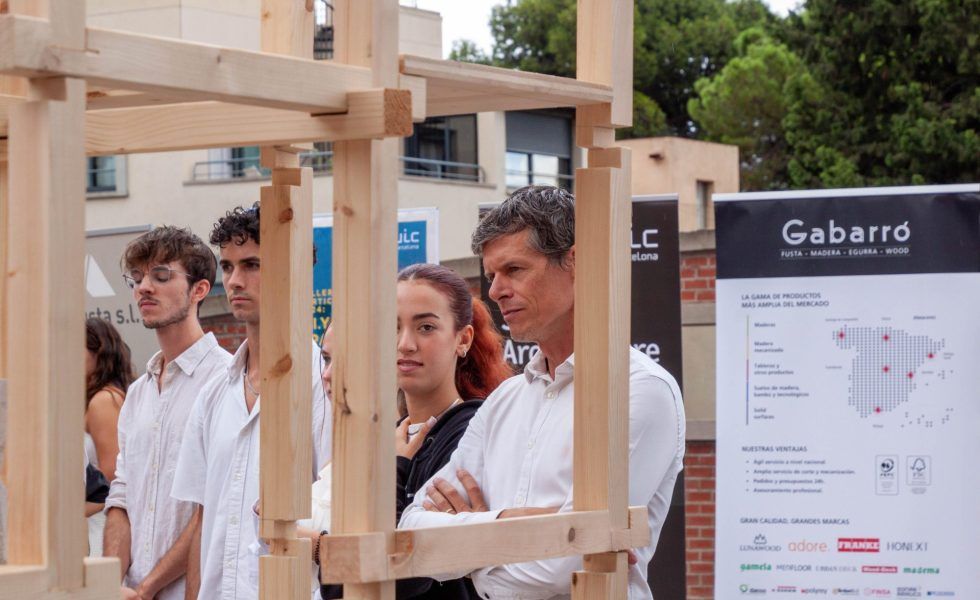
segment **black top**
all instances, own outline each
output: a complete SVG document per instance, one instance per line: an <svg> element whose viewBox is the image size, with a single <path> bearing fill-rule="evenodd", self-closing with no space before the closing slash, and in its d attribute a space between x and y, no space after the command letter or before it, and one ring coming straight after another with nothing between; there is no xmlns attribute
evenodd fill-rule
<svg viewBox="0 0 980 600"><path fill-rule="evenodd" d="M456 448L467 427L469 421L482 404L483 400L469 400L454 406L442 415L423 441L422 445L412 459L397 456L397 470L396 521L400 520L403 510L413 502L414 496L441 468L447 464L452 453ZM413 578L396 581L396 597L400 600L408 599L431 600L463 600L479 598L470 579L464 578L441 582L428 578ZM343 594L343 585L321 585L321 595L326 600L341 598Z"/></svg>

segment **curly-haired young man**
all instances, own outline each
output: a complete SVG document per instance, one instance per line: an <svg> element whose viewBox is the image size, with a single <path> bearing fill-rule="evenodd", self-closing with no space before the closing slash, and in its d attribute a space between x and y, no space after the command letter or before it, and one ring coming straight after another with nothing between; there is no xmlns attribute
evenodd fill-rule
<svg viewBox="0 0 980 600"><path fill-rule="evenodd" d="M188 569L189 598L197 588L197 598L240 600L258 597L258 559L253 544L257 543L253 511L259 495L260 331L261 272L260 249L260 208L257 202L253 207L231 210L214 225L210 240L219 250L223 283L234 316L245 324L247 338L235 354L225 374L203 389L195 404L185 432L173 488L173 497L200 505L203 516L198 534L194 537ZM312 483L320 467L330 459L331 410L319 379L320 353L311 336L313 457ZM316 588L311 576L311 590Z"/></svg>

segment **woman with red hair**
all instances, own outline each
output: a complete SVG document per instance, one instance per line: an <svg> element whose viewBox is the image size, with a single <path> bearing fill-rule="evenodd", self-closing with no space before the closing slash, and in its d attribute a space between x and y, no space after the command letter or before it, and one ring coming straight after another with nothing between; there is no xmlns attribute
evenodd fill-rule
<svg viewBox="0 0 980 600"><path fill-rule="evenodd" d="M397 471L397 519L419 490L448 460L466 429L468 422L488 395L513 372L503 359L503 341L482 301L473 298L465 281L454 270L435 264L416 264L406 268L398 274L397 297L398 334L397 353L397 380L407 414L399 423L396 432ZM468 578L439 582L425 577L397 581L397 599L413 598L423 600L480 598ZM323 598L339 598L343 594L341 586L328 585L321 588Z"/></svg>

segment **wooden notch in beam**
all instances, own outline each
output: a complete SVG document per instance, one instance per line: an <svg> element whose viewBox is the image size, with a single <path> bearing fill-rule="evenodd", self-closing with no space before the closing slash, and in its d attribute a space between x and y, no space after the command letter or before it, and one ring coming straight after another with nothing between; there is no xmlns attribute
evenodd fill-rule
<svg viewBox="0 0 980 600"><path fill-rule="evenodd" d="M14 15L0 15L0 72L30 77L67 76L82 78L95 85L169 95L185 102L212 100L305 112L313 114L341 113L347 110L349 93L373 88L370 69L327 61L318 61L88 27L85 51L59 46L53 42L51 25L46 20Z"/></svg>
<svg viewBox="0 0 980 600"><path fill-rule="evenodd" d="M617 529L611 525L608 511L591 511L497 520L489 523L395 531L394 553L387 553L382 533L324 536L320 549L322 581L336 583L381 581L477 569L482 567L573 555L626 550L649 545L651 534L648 523L646 507L631 507L629 513L629 527Z"/></svg>
<svg viewBox="0 0 980 600"><path fill-rule="evenodd" d="M86 151L90 155L108 155L185 150L218 147L260 145L279 145L320 141L335 141L409 136L412 132L411 95L407 90L387 89L350 93L348 113L340 115L313 116L296 112L211 102L88 112L87 117Z"/></svg>

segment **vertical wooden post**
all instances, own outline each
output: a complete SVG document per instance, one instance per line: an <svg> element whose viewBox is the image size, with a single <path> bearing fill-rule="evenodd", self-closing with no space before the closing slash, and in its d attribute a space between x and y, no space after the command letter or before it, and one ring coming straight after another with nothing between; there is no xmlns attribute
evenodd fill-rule
<svg viewBox="0 0 980 600"><path fill-rule="evenodd" d="M0 14L7 13L38 17L47 17L48 11L48 5L47 0L2 0L0 4ZM0 75L0 94L27 97L29 85L27 78L9 75Z"/></svg>
<svg viewBox="0 0 980 600"><path fill-rule="evenodd" d="M577 79L613 86L614 98L611 104L580 108L576 117L576 144L590 148L587 168L576 170L576 306L590 308L575 312L575 349L574 510L608 510L612 528L628 528L629 474L629 374L630 262L628 241L631 217L629 151L614 147L614 128L632 124L632 42L633 2L629 0L578 0L577 51ZM627 595L627 555L623 552L584 556L584 570L573 576L572 595L575 600L625 599Z"/></svg>
<svg viewBox="0 0 980 600"><path fill-rule="evenodd" d="M632 124L633 58L633 18L634 0L577 0L577 30L576 77L580 80L612 86L614 95L608 126L619 127L628 127Z"/></svg>
<svg viewBox="0 0 980 600"><path fill-rule="evenodd" d="M87 530L83 516L83 463L84 364L81 359L84 346L84 182L85 172L84 133L85 81L58 77L30 87L31 100L10 109L10 178L8 284L9 301L7 305L9 388L9 483L10 563L15 564L48 564L54 586L71 591L83 585L83 558L87 553Z"/></svg>
<svg viewBox="0 0 980 600"><path fill-rule="evenodd" d="M11 564L47 564L52 586L70 591L84 586L87 538L82 487L64 486L65 482L83 480L84 363L80 358L84 344L84 293L85 153L84 149L85 81L65 77L30 81L27 91L28 102L11 107L9 129L10 176L8 283L7 325L8 329L10 486L9 495L10 553ZM16 1L10 8L43 15L48 8L54 40L62 48L85 51L85 0Z"/></svg>
<svg viewBox="0 0 980 600"><path fill-rule="evenodd" d="M334 373L334 458L331 531L337 533L386 532L390 551L395 523L395 458L391 429L396 421L395 338L395 301L397 202L397 161L400 139L381 140L362 140L334 143L334 198L333 307L337 361ZM372 68L375 87L397 87L398 4L396 0L340 0L334 3L335 51L337 61ZM394 581L345 586L345 598L394 600Z"/></svg>
<svg viewBox="0 0 980 600"><path fill-rule="evenodd" d="M7 287L7 261L9 240L8 225L8 213L9 199L8 182L7 139L0 139L0 380L5 380L7 371L6 366L6 355L7 333L6 321L7 299L6 291ZM0 460L0 480L5 480L6 469L4 460Z"/></svg>
<svg viewBox="0 0 980 600"><path fill-rule="evenodd" d="M298 600L310 594L309 567L310 541L295 538L295 520L310 516L310 476L312 469L310 330L308 317L312 299L312 168L299 168L298 150L262 149L262 164L273 169L272 185L261 188L261 236L260 252L265 293L261 304L262 341L260 362L262 374L262 426L260 430L260 494L261 512L260 535L269 540L271 555L260 558L261 598Z"/></svg>
<svg viewBox="0 0 980 600"><path fill-rule="evenodd" d="M262 376L262 425L260 429L260 498L261 510L260 535L269 541L271 555L260 557L260 597L264 600L280 599L299 600L310 597L309 571L310 541L296 538L295 520L310 516L310 476L313 471L311 421L312 415L309 313L312 303L312 169L300 167L297 147L261 149L261 165L272 170L272 185L261 188L260 256L263 267L263 293L260 318L262 335L260 364ZM262 0L261 18L261 50L313 59L313 16L305 0Z"/></svg>

